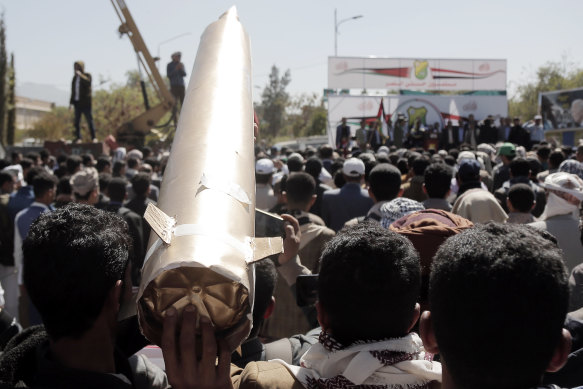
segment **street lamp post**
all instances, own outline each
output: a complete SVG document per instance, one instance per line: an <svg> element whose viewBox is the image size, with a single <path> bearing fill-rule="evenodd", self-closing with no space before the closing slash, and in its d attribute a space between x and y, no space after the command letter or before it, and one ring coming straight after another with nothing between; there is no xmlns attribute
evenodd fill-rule
<svg viewBox="0 0 583 389"><path fill-rule="evenodd" d="M337 9L335 9L334 12L334 19L335 29L334 40L335 52L335 56L337 56L337 46L338 26L346 21L358 19L363 17L363 15L358 15L347 18L342 20L338 22L337 19Z"/></svg>

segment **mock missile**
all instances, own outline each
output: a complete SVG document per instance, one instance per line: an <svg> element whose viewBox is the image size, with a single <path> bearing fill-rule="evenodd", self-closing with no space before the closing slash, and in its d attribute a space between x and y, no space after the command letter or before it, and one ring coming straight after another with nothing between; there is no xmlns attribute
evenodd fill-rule
<svg viewBox="0 0 583 389"><path fill-rule="evenodd" d="M234 349L245 339L251 328L254 282L253 261L282 251L281 237L263 239L254 237L255 211L254 144L254 113L252 103L252 72L249 39L237 16L237 10L233 7L216 21L208 26L202 35L162 184L157 207L149 206L145 216L153 230L142 270L142 277L137 297L137 303L140 326L143 333L154 344L160 344L163 317L166 310L172 306L177 309L179 315L188 304L195 305L199 314L209 318L218 334Z"/></svg>

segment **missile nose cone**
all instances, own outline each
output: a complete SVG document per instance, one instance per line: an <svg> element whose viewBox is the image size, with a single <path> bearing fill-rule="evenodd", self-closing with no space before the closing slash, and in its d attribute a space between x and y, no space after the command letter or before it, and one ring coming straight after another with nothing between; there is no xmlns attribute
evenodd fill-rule
<svg viewBox="0 0 583 389"><path fill-rule="evenodd" d="M239 20L238 15L237 9L235 5L233 5L224 13L219 17L219 19L224 18Z"/></svg>

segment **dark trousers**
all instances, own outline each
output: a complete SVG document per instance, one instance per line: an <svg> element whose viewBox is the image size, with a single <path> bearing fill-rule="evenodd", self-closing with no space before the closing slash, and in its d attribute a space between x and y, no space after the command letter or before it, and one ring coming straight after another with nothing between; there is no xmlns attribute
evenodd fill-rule
<svg viewBox="0 0 583 389"><path fill-rule="evenodd" d="M81 115L83 114L85 117L89 127L91 135L91 139L96 139L94 124L92 114L91 107L81 107L77 104L74 105L75 111L74 123L75 131L75 135L76 139L81 139L80 127Z"/></svg>
<svg viewBox="0 0 583 389"><path fill-rule="evenodd" d="M182 107L183 102L185 95L185 86L183 85L171 85L171 94L175 97L176 101L176 105L178 105L178 101L180 103L180 107Z"/></svg>

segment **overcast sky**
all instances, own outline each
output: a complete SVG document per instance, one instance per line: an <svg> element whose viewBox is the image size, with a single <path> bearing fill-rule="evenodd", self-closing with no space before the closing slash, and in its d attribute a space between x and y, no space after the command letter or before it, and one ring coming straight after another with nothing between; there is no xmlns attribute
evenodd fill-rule
<svg viewBox="0 0 583 389"><path fill-rule="evenodd" d="M205 27L216 19L233 4L237 6L240 18L250 37L252 47L254 86L257 101L273 64L283 70L290 69L292 81L288 89L294 94L315 92L320 94L327 85L327 57L334 55L334 8L338 9L338 21L357 15L364 15L361 19L348 21L339 26L338 56L367 56L417 58L475 58L508 59L509 92L513 92L515 85L530 80L539 66L549 61L562 61L564 56L579 66L583 61L582 29L583 1L577 0L494 0L486 1L450 0L433 1L349 0L296 0L292 1L244 0L238 2L219 0L125 0L152 55L161 54L163 69L172 52L180 49L188 74L193 65L200 37ZM49 84L68 92L73 72L72 65L75 60L85 60L87 71L93 74L95 89L100 78L109 81L100 87L124 81L126 72L137 68L135 55L128 37L120 39L117 30L120 22L109 0L0 0L0 7L4 10L7 29L7 49L15 54L17 82Z"/></svg>

